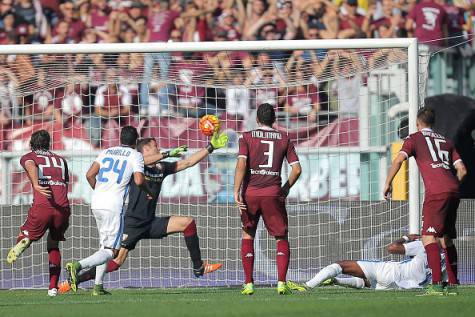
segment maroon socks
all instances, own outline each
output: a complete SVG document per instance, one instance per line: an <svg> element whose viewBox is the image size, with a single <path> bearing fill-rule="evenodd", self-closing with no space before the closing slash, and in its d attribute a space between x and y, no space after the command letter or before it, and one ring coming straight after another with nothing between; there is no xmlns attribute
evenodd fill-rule
<svg viewBox="0 0 475 317"><path fill-rule="evenodd" d="M277 242L276 259L278 275L278 281L280 281L285 282L289 264L290 254L289 244L288 240L278 240Z"/></svg>
<svg viewBox="0 0 475 317"><path fill-rule="evenodd" d="M254 255L254 240L248 239L242 239L241 254L243 268L245 276L245 283L252 283L253 281L253 277Z"/></svg>
<svg viewBox="0 0 475 317"><path fill-rule="evenodd" d="M58 248L53 248L48 250L49 273L50 277L50 282L49 289L56 288L58 287L58 282L61 271L61 256L60 252Z"/></svg>

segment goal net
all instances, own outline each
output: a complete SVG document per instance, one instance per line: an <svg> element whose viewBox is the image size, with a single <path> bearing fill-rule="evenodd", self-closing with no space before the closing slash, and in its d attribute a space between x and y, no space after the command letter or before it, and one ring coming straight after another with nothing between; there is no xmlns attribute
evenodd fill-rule
<svg viewBox="0 0 475 317"><path fill-rule="evenodd" d="M305 280L333 261L345 259L391 259L384 246L409 230L409 186L406 166L395 182L394 201L386 203L381 194L388 166L402 139L408 132L407 119L409 113L418 107L417 55L411 57L410 45L416 45L413 40L319 42L305 41L210 43L99 45L7 47L0 56L0 126L1 171L0 186L0 247L2 259L14 243L20 226L25 219L32 199L31 187L18 159L27 152L31 133L39 129L47 129L52 137L52 149L67 158L71 174L69 197L72 204L72 214L66 242L61 244L63 262L86 257L98 248L98 232L89 207L91 192L84 175L100 149L118 145L120 127L129 124L137 127L142 137L154 137L163 150L187 144L192 152L206 146L209 140L198 131L198 119L205 114L217 114L221 121L221 129L229 135L228 148L217 151L198 165L165 179L156 215L188 215L196 218L203 258L223 263L223 269L200 279L193 278L188 253L181 235L172 235L162 240L142 240L120 270L107 276L106 287L166 287L239 285L243 280L240 258L240 217L231 197L239 133L256 127L255 115L258 104L268 102L275 106L278 115L276 128L287 132L295 143L303 172L288 196L289 238L291 248L290 279ZM48 278L45 238L30 247L12 267L2 260L0 266L0 288L46 287ZM255 281L261 284L271 284L276 282L275 244L261 222L256 239ZM417 214L412 222L412 231L419 229ZM281 178L286 179L289 169L285 165Z"/></svg>

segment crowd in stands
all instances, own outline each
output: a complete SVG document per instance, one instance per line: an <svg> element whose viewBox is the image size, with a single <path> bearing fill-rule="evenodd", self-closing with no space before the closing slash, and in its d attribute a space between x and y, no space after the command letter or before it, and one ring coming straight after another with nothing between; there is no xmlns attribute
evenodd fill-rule
<svg viewBox="0 0 475 317"><path fill-rule="evenodd" d="M127 117L131 112L152 115L196 116L221 110L238 118L246 119L251 105L270 101L281 107L282 111L290 116L304 115L312 123L320 110L331 110L332 100L331 90L348 94L343 100L349 100L344 111L351 114L357 111L357 100L347 92L361 84L361 78L347 78L345 82L323 89L316 84L283 89L277 84L291 76L294 82L307 75L304 69L310 69L315 73L322 72L313 67L315 60L324 65L338 59L358 69L358 62L343 54L332 55L318 49L314 51L276 52L254 54L250 52L237 52L232 58L226 59L217 54L203 54L201 64L196 66L197 56L186 54L121 54L115 57L112 69L105 54L77 55L73 61L58 60L56 56L43 56L39 61L29 56L0 56L0 127L15 124L21 116L21 125L30 125L37 119L63 120L82 112L83 122L92 131L100 131L105 119L116 117ZM112 43L264 40L376 38L389 38L415 36L421 41L435 46L451 46L469 41L473 30L472 17L475 13L475 5L469 0L221 0L0 0L0 44L61 43ZM61 89L48 91L50 77L39 64L55 67L64 62L85 73L84 67L89 67L89 85L67 85ZM210 89L192 85L193 80L202 69L213 70L213 80L229 79L232 86L227 89ZM104 84L104 79L132 75L142 83ZM273 84L274 88L258 89L251 92L243 87L249 84L261 85L266 83ZM175 85L164 84L164 80L174 75L179 83ZM18 90L23 92L30 87L36 92L18 97ZM90 136L98 145L100 138L100 132ZM174 68L172 61L180 61Z"/></svg>

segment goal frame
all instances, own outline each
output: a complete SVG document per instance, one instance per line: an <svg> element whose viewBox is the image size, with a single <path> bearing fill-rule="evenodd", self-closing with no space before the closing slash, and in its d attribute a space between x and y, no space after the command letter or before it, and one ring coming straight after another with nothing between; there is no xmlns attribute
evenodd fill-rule
<svg viewBox="0 0 475 317"><path fill-rule="evenodd" d="M360 39L330 40L292 40L258 41L210 42L178 42L134 43L80 44L41 44L19 45L0 45L0 54L5 55L63 54L124 53L186 52L199 51L203 52L216 51L262 51L295 50L338 49L373 49L398 48L407 50L408 60L408 99L409 109L408 113L409 123L409 133L416 133L416 119L419 106L418 59L418 43L416 38L395 38L391 39ZM420 229L420 186L418 169L414 159L409 159L409 214L408 225L410 234L418 234Z"/></svg>

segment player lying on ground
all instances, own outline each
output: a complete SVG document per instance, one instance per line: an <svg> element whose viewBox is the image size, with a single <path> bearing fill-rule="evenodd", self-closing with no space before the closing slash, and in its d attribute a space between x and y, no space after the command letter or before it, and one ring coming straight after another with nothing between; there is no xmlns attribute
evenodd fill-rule
<svg viewBox="0 0 475 317"><path fill-rule="evenodd" d="M195 165L204 159L215 150L225 146L228 139L226 135L215 133L212 138L210 145L187 158L176 162L152 162L150 158L161 158L157 143L154 138L146 138L138 141L137 148L144 156L144 161L151 161L144 169L147 187L152 191L153 199L135 184L131 184L128 208L125 215L125 226L120 250L116 259L107 261L106 273L117 270L125 261L128 255L129 251L133 250L138 242L143 239L161 239L173 233L183 233L193 266L193 273L197 277L213 272L221 267L221 263L213 264L202 261L195 220L191 217L179 216L175 215L160 217L155 216L158 198L165 177L182 171ZM79 275L75 282L74 290L79 283L94 279L97 270L93 267ZM185 146L166 152L165 157L176 157L186 150ZM60 291L65 292L69 290L69 285L66 281L61 284Z"/></svg>
<svg viewBox="0 0 475 317"><path fill-rule="evenodd" d="M61 270L61 255L59 249L59 241L65 241L64 234L69 225L70 208L67 195L68 191L69 175L66 159L49 151L50 145L50 134L44 130L40 130L33 133L30 140L31 151L20 159L20 164L24 168L33 187L33 202L25 222L20 228L20 233L17 239L17 243L9 252L7 256L7 262L11 264L30 246L31 242L41 239L48 229L47 243L50 281L48 292L48 296L56 296L58 280Z"/></svg>
<svg viewBox="0 0 475 317"><path fill-rule="evenodd" d="M425 187L425 197L423 205L423 224L421 240L426 250L428 260L428 264L432 271L432 282L426 290L425 295L434 295L439 296L445 293L456 294L457 274L457 252L453 241L456 237L456 229L455 225L457 209L459 205L459 184L464 178L467 172L465 166L450 140L432 130L435 120L435 113L431 108L423 107L417 113L417 126L418 132L412 134L406 138L400 152L393 162L387 177L383 193L385 198L389 199L391 195L392 181L406 159L413 156L419 168ZM441 268L440 245L447 260L448 285L444 288L441 282Z"/></svg>
<svg viewBox="0 0 475 317"><path fill-rule="evenodd" d="M234 198L241 213L242 231L242 240L241 255L245 278L245 283L242 290L242 295L252 295L254 291L253 277L254 255L254 239L261 214L268 232L276 239L276 259L278 275L278 284L277 288L278 294L284 295L292 293L286 283L286 277L290 256L290 250L287 237L288 229L288 221L285 201L290 189L297 181L301 173L301 167L293 144L286 134L272 128L276 119L274 107L267 103L259 105L257 112L257 121L259 128L255 130L244 132L239 139L239 149L234 182ZM286 159L291 167L288 180L282 187L281 172L284 159Z"/></svg>
<svg viewBox="0 0 475 317"><path fill-rule="evenodd" d="M65 265L72 281L71 286L76 292L76 280L81 269L87 269L97 266L93 295L103 295L108 293L103 289L103 279L106 269L106 263L117 256L122 235L123 227L123 210L128 191L129 184L132 183L146 189L144 173L144 163L142 154L135 150L138 137L138 131L133 126L127 126L121 129L120 140L121 145L103 150L92 164L86 175L87 180L93 190L91 202L91 209L96 221L99 233L100 249L90 256L80 261L73 261Z"/></svg>
<svg viewBox="0 0 475 317"><path fill-rule="evenodd" d="M305 291L316 287L334 284L349 287L361 289L365 287L371 288L376 290L399 289L412 289L425 287L430 281L431 273L427 265L427 259L424 247L421 241L415 240L417 236L412 235L408 237L405 236L389 245L388 252L392 254L399 254L408 256L409 258L400 262L388 261L369 261L361 260L357 261L347 260L336 262L324 268L310 280L303 284L290 281L287 283L292 290ZM338 277L341 274L353 276L348 278Z"/></svg>

